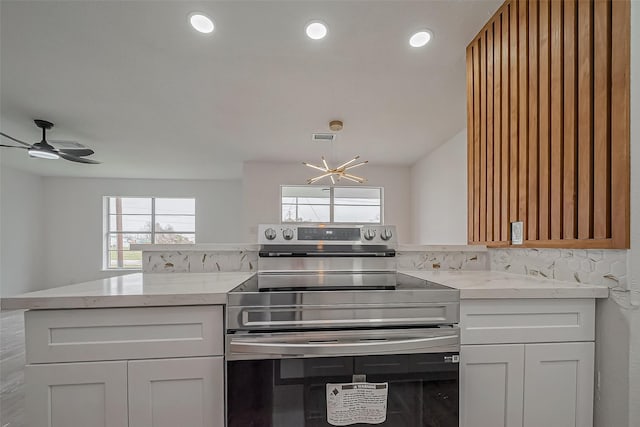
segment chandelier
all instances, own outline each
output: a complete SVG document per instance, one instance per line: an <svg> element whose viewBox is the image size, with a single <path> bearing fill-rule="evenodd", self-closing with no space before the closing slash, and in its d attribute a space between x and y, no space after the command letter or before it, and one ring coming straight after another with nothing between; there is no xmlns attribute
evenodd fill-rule
<svg viewBox="0 0 640 427"><path fill-rule="evenodd" d="M322 172L322 174L307 180L307 184L312 184L318 182L318 181L328 177L331 181L333 185L342 178L361 184L367 181L363 178L346 172L352 169L368 163L368 161L363 161L354 164L361 156L357 156L335 168L330 168L327 163L324 157L322 157L322 161L323 167L305 162L303 162L304 165Z"/></svg>

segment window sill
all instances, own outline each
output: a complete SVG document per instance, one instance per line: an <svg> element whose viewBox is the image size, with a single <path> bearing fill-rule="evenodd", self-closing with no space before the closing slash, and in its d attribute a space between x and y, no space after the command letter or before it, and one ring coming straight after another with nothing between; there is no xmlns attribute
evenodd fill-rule
<svg viewBox="0 0 640 427"><path fill-rule="evenodd" d="M107 269L103 268L99 271L104 272L127 272L125 271L134 272L142 272L142 268L109 268Z"/></svg>

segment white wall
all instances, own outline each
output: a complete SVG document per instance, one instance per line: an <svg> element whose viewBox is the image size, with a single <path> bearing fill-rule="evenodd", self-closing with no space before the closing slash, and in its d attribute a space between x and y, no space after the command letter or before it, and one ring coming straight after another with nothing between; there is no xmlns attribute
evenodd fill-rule
<svg viewBox="0 0 640 427"><path fill-rule="evenodd" d="M43 280L44 264L44 252L42 244L44 227L42 223L43 215L43 182L41 177L1 164L0 169L0 295L3 297L41 288L46 285Z"/></svg>
<svg viewBox="0 0 640 427"><path fill-rule="evenodd" d="M414 242L421 244L467 244L467 140L466 128L414 164L411 170L412 194L412 210Z"/></svg>
<svg viewBox="0 0 640 427"><path fill-rule="evenodd" d="M244 162L243 171L244 225L243 229L245 240L256 241L257 224L264 223L280 223L280 185L304 185L309 177L314 175L313 171L299 163L251 162ZM359 174L367 178L367 185L384 187L384 223L397 225L399 241L405 243L412 242L411 221L411 212L410 168L405 166L388 166L366 165L359 170Z"/></svg>
<svg viewBox="0 0 640 427"><path fill-rule="evenodd" d="M147 180L125 179L63 178L45 177L44 182L44 204L47 217L45 239L47 288L121 274L113 271L102 271L103 249L103 196L127 196L196 197L196 236L198 242L242 242L242 225L239 213L241 209L241 182L237 180L222 181L210 180Z"/></svg>

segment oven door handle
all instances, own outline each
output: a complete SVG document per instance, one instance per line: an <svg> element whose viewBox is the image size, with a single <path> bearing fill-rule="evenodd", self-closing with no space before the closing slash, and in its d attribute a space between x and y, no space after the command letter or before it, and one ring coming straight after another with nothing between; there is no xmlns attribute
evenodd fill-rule
<svg viewBox="0 0 640 427"><path fill-rule="evenodd" d="M428 352L435 347L445 347L447 351L451 351L450 346L459 346L459 335L455 335L401 339L393 340L363 339L351 341L333 341L329 339L315 342L298 343L276 342L266 342L243 340L230 340L229 352L236 355L263 354L289 356L300 356L304 357L317 356L352 355L362 355L386 353L399 353L404 352L413 353L421 351Z"/></svg>

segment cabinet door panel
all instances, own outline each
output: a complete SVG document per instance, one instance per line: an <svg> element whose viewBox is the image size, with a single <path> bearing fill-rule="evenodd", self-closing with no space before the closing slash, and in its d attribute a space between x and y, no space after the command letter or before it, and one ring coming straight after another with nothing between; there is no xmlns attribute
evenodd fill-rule
<svg viewBox="0 0 640 427"><path fill-rule="evenodd" d="M538 344L525 345L525 388L524 427L552 426L557 427L592 427L593 399L594 342L582 342L580 343Z"/></svg>
<svg viewBox="0 0 640 427"><path fill-rule="evenodd" d="M524 374L524 345L520 344L511 345L485 345L461 346L460 399L460 427L522 427L523 398L524 388L523 384Z"/></svg>
<svg viewBox="0 0 640 427"><path fill-rule="evenodd" d="M96 362L90 363L49 364L45 365L27 365L25 369L26 413L26 425L33 427L59 427L80 426L103 427L127 427L127 370L126 362Z"/></svg>
<svg viewBox="0 0 640 427"><path fill-rule="evenodd" d="M224 427L224 365L222 357L206 357L200 358L166 359L133 361L129 362L128 378L129 384L129 427L173 427L178 426L201 427Z"/></svg>

